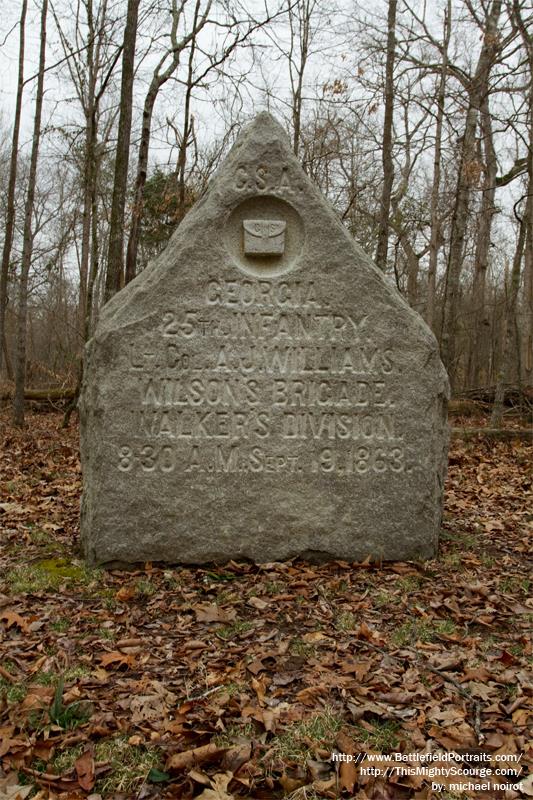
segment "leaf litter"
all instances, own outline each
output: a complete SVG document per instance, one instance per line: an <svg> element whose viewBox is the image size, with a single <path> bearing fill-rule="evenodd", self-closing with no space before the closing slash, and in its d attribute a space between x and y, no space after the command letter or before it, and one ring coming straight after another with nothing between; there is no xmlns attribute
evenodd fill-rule
<svg viewBox="0 0 533 800"><path fill-rule="evenodd" d="M531 773L531 619L531 446L522 442L454 441L451 448L440 557L427 563L351 564L339 561L319 566L301 561L257 565L234 563L204 568L145 564L128 571L87 569L79 551L78 521L81 480L76 428L62 430L58 413L31 413L26 431L13 430L4 411L0 416L0 531L0 798L206 798L353 798L365 800L485 797L497 800L533 796ZM431 754L437 778L416 769L400 775L395 754ZM483 767L500 767L502 755L520 758L507 778L483 778ZM462 760L463 777L444 775L450 750ZM453 785L468 779L489 788L459 791ZM376 755L382 757L378 769L367 769Z"/></svg>

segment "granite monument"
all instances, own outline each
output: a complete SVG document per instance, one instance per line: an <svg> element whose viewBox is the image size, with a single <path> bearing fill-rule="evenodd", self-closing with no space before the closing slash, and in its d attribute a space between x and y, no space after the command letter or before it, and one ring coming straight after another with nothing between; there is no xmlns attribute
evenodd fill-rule
<svg viewBox="0 0 533 800"><path fill-rule="evenodd" d="M143 561L198 563L239 559L268 562L298 556L353 561L431 558L437 550L446 462L448 382L433 334L355 242L294 156L282 127L263 112L244 130L205 193L176 230L164 252L104 307L93 339L88 343L81 400L83 491L81 526L86 557L91 564L115 565Z"/></svg>

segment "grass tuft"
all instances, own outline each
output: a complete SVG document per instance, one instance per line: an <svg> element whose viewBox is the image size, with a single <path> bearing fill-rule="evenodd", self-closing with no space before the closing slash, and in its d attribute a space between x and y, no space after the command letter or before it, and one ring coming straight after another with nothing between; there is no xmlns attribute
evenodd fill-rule
<svg viewBox="0 0 533 800"><path fill-rule="evenodd" d="M31 565L17 566L8 573L6 581L11 591L17 594L29 594L52 590L56 590L65 583L71 583L78 586L82 585L87 586L100 578L101 570L91 569L82 563L71 562L66 559L47 559Z"/></svg>
<svg viewBox="0 0 533 800"><path fill-rule="evenodd" d="M397 646L415 645L417 641L424 643L433 641L443 635L453 635L456 631L456 627L452 620L438 620L434 622L417 620L405 623L392 633L392 642Z"/></svg>
<svg viewBox="0 0 533 800"><path fill-rule="evenodd" d="M358 737L364 742L366 746L375 750L381 753L385 753L396 750L400 742L397 735L399 728L399 723L394 721L388 720L384 721L378 720L372 724L373 731L369 731L360 725L355 726L358 732Z"/></svg>
<svg viewBox="0 0 533 800"><path fill-rule="evenodd" d="M109 772L95 783L94 791L106 796L118 793L130 796L136 795L142 784L146 782L152 769L159 769L162 765L162 753L160 749L152 746L130 745L125 737L119 736L97 742L95 749L95 761L100 762L108 762L110 767Z"/></svg>
<svg viewBox="0 0 533 800"><path fill-rule="evenodd" d="M271 740L268 756L270 762L280 761L285 762L290 761L303 763L313 752L318 747L329 750L333 748L337 734L343 726L343 718L328 708L322 712L292 725Z"/></svg>
<svg viewBox="0 0 533 800"><path fill-rule="evenodd" d="M252 629L254 625L250 622L244 621L237 621L229 625L219 628L216 632L217 636L225 641L236 638L241 634L246 632Z"/></svg>

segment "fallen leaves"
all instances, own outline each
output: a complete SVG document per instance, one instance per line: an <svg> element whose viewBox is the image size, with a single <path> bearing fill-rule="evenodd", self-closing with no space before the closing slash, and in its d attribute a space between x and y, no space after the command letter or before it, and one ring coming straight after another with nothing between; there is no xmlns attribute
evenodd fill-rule
<svg viewBox="0 0 533 800"><path fill-rule="evenodd" d="M426 564L355 565L339 562L319 566L296 562L255 565L234 563L208 569L146 566L127 572L86 572L78 559L69 580L51 581L32 565L62 563L69 572L75 544L80 486L75 432L60 431L55 415L33 416L27 433L8 431L12 445L0 461L1 519L7 535L2 539L0 601L0 750L0 800L30 794L17 778L20 772L47 795L169 797L217 800L251 797L268 798L295 791L326 798L353 797L359 800L431 800L431 778L423 774L385 777L361 772L361 758L365 753L430 752L437 758L445 752L484 749L493 768L503 754L522 755L521 773L512 778L514 798L533 796L526 770L531 702L530 679L530 585L523 565L528 541L523 467L530 455L525 445L517 443L454 442L440 559ZM91 715L74 719L68 731L47 718L59 681L64 681L63 710L90 703ZM333 751L354 755L354 761L331 762ZM489 800L504 800L495 788Z"/></svg>
<svg viewBox="0 0 533 800"><path fill-rule="evenodd" d="M0 776L0 800L24 800L30 793L33 787L30 785L20 785L18 782L18 775L16 772L12 772L2 779Z"/></svg>

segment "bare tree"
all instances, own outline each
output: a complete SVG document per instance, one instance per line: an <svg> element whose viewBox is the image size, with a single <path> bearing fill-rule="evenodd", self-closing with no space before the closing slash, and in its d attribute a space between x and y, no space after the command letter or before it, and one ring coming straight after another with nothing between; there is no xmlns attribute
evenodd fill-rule
<svg viewBox="0 0 533 800"><path fill-rule="evenodd" d="M73 36L77 49L72 46L71 36L53 9L56 25L66 58L70 78L83 113L84 121L83 146L81 155L82 221L78 317L79 323L79 340L82 345L88 338L88 321L92 310L88 303L90 277L93 271L90 266L94 263L94 251L91 232L93 211L96 201L97 184L100 156L98 141L100 104L122 50L121 45L110 52L108 8L108 0L104 0L95 8L94 0L77 0L72 14L76 24Z"/></svg>
<svg viewBox="0 0 533 800"><path fill-rule="evenodd" d="M163 55L154 70L150 85L144 101L141 136L139 146L131 228L128 242L125 275L125 284L135 278L140 226L143 211L144 191L147 175L152 116L156 100L160 89L171 77L179 66L181 54L189 44L194 42L198 34L207 23L213 0L208 0L204 12L200 13L202 0L196 0L191 30L178 40L178 27L188 1L183 0L178 7L176 0L172 0L172 21L170 35L170 47ZM186 95L185 108L190 104L190 96ZM191 46L191 59L194 55L194 50Z"/></svg>
<svg viewBox="0 0 533 800"><path fill-rule="evenodd" d="M293 5L289 5L290 47L288 58L289 74L291 88L292 104L293 148L295 155L299 154L302 120L304 76L310 53L310 48L312 37L312 20L318 5L317 0L299 0Z"/></svg>
<svg viewBox="0 0 533 800"><path fill-rule="evenodd" d="M514 255L509 287L506 287L506 297L505 301L502 340L500 351L499 365L497 373L494 401L491 417L491 425L497 428L501 426L502 422L506 388L509 378L515 329L517 301L520 284L521 265L526 237L526 224L525 215L519 221L517 243Z"/></svg>
<svg viewBox="0 0 533 800"><path fill-rule="evenodd" d="M468 97L468 106L466 114L465 125L461 140L455 204L452 220L444 302L441 341L441 354L453 387L456 373L456 341L459 287L464 255L464 244L469 216L471 192L479 177L476 147L476 133L479 115L487 94L490 72L501 50L502 44L498 28L502 5L502 0L493 0L482 23L483 35L483 43L473 76L467 76L463 69L454 73L459 76Z"/></svg>
<svg viewBox="0 0 533 800"><path fill-rule="evenodd" d="M431 227L428 274L426 320L429 326L434 330L435 324L435 301L437 273L437 267L442 235L441 226L441 216L439 208L441 177L442 143L446 88L448 60L448 52L451 34L452 12L451 0L448 0L445 12L442 53L442 57L437 95L437 109L435 129L435 139L433 165L433 176L431 196L430 223Z"/></svg>
<svg viewBox="0 0 533 800"><path fill-rule="evenodd" d="M519 30L526 57L529 74L529 83L527 91L527 155L527 195L523 221L525 229L524 280L523 298L524 302L524 323L522 327L522 365L524 382L528 388L533 387L533 38L530 31L532 20L531 14L528 20L524 19L520 5L519 0L513 0L513 18Z"/></svg>
<svg viewBox="0 0 533 800"><path fill-rule="evenodd" d="M167 123L175 134L178 147L176 174L181 217L186 213L187 177L187 159L192 145L197 145L193 111L193 93L200 87L205 87L208 79L212 75L233 81L235 77L227 74L227 64L240 47L253 44L253 35L283 13L279 10L271 11L265 3L265 17L258 19L246 14L239 20L228 7L225 18L212 15L212 0L208 0L202 11L202 0L195 0L190 22L186 21L185 12L189 0L183 0L178 7L174 1L170 45L154 71L144 103L131 228L127 251L126 272L126 283L136 276L137 257L144 202L144 192L147 176L152 117L155 103L160 89L177 72L182 57L186 53L184 75L174 78L185 89L182 100L181 125L168 118ZM201 33L208 24L216 27L218 35L211 49L201 45ZM186 25L186 31L179 40L177 33L180 20ZM225 38L219 35L223 29L226 33ZM199 160L195 149L195 161Z"/></svg>
<svg viewBox="0 0 533 800"><path fill-rule="evenodd" d="M39 151L40 142L46 54L46 41L48 0L42 0L40 30L40 49L31 155L25 210L22 257L19 284L19 292L17 314L17 345L15 369L15 390L13 412L13 418L14 424L20 427L24 427L24 397L26 361L27 310L28 294L28 280L31 263L33 247L33 236L32 223Z"/></svg>
<svg viewBox="0 0 533 800"><path fill-rule="evenodd" d="M479 385L481 366L485 361L485 345L490 324L487 314L486 301L486 282L493 218L497 210L495 205L497 161L494 143L492 119L489 106L489 95L487 94L481 103L480 124L482 140L484 169L481 208L479 213L474 268L474 278L472 292L472 297L474 328L470 349L471 356L470 385L475 386Z"/></svg>
<svg viewBox="0 0 533 800"><path fill-rule="evenodd" d="M0 374L2 369L3 354L5 353L8 375L10 371L10 366L5 335L5 319L8 295L8 286L9 270L14 233L16 212L15 201L15 195L18 165L18 154L24 75L25 29L25 23L27 11L27 0L22 0L22 4L19 25L19 57L16 102L12 136L8 187L7 194L4 239L0 272Z"/></svg>
<svg viewBox="0 0 533 800"><path fill-rule="evenodd" d="M104 299L106 303L122 286L124 279L124 223L132 116L132 96L134 75L138 12L140 0L128 0L123 46L121 89L120 96L120 107L111 214L109 234L109 242Z"/></svg>
<svg viewBox="0 0 533 800"><path fill-rule="evenodd" d="M375 259L377 264L382 270L386 269L391 198L394 176L394 166L392 154L392 143L394 107L394 72L396 37L396 22L397 0L388 0L387 35L387 41L384 90L385 100L382 148L383 180L379 217L378 239Z"/></svg>

